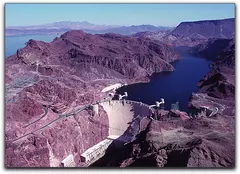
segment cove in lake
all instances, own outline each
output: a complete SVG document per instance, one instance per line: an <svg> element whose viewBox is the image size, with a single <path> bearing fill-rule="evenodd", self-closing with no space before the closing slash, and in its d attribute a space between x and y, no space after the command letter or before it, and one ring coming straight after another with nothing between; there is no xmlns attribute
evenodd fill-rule
<svg viewBox="0 0 240 174"><path fill-rule="evenodd" d="M195 113L194 109L188 108L188 103L191 96L192 92L197 92L198 88L197 83L202 78L208 73L210 69L209 67L210 61L203 58L196 57L189 55L184 54L181 59L173 63L175 70L172 72L163 72L153 75L152 76L149 83L139 83L126 86L118 89L116 93L122 94L127 91L128 95L128 99L142 102L150 105L155 104L156 101L160 101L160 98L164 98L165 102L165 106L164 108L168 110L171 109L171 104L179 102L179 109L186 112L190 113Z"/></svg>

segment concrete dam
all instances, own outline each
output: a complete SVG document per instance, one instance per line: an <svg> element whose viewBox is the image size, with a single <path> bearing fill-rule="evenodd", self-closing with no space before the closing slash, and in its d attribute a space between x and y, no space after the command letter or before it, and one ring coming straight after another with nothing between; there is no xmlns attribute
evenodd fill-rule
<svg viewBox="0 0 240 174"><path fill-rule="evenodd" d="M99 103L107 113L109 122L108 128L108 132L109 136L105 139L97 144L93 146L88 149L80 156L81 160L81 167L86 167L90 165L100 158L105 155L106 151L113 142L117 148L122 146L124 144L133 140L140 130L140 123L143 118L151 115L153 111L149 105L139 102L127 100L123 100L112 100L101 102ZM97 107L94 108L97 109Z"/></svg>
<svg viewBox="0 0 240 174"><path fill-rule="evenodd" d="M156 101L156 105L152 105L150 106L141 102L127 100L123 97L128 97L128 94L120 95L118 100L111 100L116 95L115 90L124 85L120 84L114 84L103 89L102 92L109 92L113 90L113 92L108 93L108 97L101 101L98 101L94 104L90 105L89 109L93 111L97 116L99 107L97 106L101 105L106 112L108 116L108 137L86 150L85 152L80 155L80 167L86 167L92 164L99 159L104 156L108 149L113 143L116 148L122 147L120 146L131 141L135 139L135 136L139 133L141 120L145 117L151 116L153 112L153 106L159 107L160 103ZM66 160L62 162L64 167L72 165ZM97 124L101 124L100 122Z"/></svg>
<svg viewBox="0 0 240 174"><path fill-rule="evenodd" d="M126 100L111 100L113 101L105 102L104 102L99 105L102 105L104 109L107 113L109 121L109 135L115 135L120 137L117 139L120 139L125 142L127 142L131 140L137 134L139 130L139 126L140 122L143 117L150 116L152 112L151 108L147 105L143 103L134 101Z"/></svg>

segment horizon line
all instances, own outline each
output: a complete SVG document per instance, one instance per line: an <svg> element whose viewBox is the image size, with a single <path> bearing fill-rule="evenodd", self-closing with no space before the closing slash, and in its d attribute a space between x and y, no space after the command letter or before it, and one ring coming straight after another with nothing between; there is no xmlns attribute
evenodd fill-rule
<svg viewBox="0 0 240 174"><path fill-rule="evenodd" d="M234 17L230 18L213 19L207 19L192 21L183 21L178 24L178 25L172 26L156 25L150 24L146 24L142 23L144 24L134 25L125 25L109 24L99 24L93 23L86 21L73 21L69 20L57 21L49 23L40 24L32 25L17 25L5 26L6 28L9 27L21 27L38 26L50 24L62 22L70 22L77 23L75 22L85 23L83 22L95 25L108 26L125 27L137 26L146 25L150 25L156 27L167 27L172 28L176 27L181 24L181 23L188 22L194 22L209 21L220 20L235 19L235 15Z"/></svg>

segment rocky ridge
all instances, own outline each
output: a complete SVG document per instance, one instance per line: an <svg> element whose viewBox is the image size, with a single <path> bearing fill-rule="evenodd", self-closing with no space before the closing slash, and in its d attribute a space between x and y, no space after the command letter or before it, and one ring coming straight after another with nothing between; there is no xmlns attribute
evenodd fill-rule
<svg viewBox="0 0 240 174"><path fill-rule="evenodd" d="M205 42L209 39L230 39L234 38L235 34L235 19L233 18L229 18L231 19L213 20L196 21L190 22L183 22L178 25L175 29L167 31L151 32L136 33L135 36L147 37L153 40L158 40L169 45L175 46L176 47L181 46L185 46L192 47Z"/></svg>
<svg viewBox="0 0 240 174"><path fill-rule="evenodd" d="M138 136L136 140L126 145L121 149L116 151L113 150L114 155L107 155L91 166L95 167L99 166L118 167L195 167L226 167L230 168L234 166L235 161L234 156L234 141L232 138L235 133L231 131L233 126L229 119L226 123L222 117L220 117L214 120L206 117L199 117L199 118L187 120L176 120L160 121L148 119L145 119L146 125L142 132ZM215 131L209 131L210 129Z"/></svg>
<svg viewBox="0 0 240 174"><path fill-rule="evenodd" d="M154 72L171 71L175 68L169 63L180 58L180 56L174 49L156 41L129 37L114 34L94 35L88 34L81 31L70 31L48 43L32 40L27 41L25 48L19 49L17 53L7 58L5 62L6 107L5 122L5 150L6 156L5 165L8 167L40 167L59 166L61 161L70 154L73 154L76 162L79 160L79 155L87 149L102 140L108 136L108 126L97 126L95 123L100 121L104 125L108 125L108 118L106 112L100 107L99 114L94 116L95 122L91 119L94 114L89 110L85 110L73 116L62 119L37 132L13 142L12 141L20 137L37 129L64 114L70 113L76 107L81 107L107 97L101 90L106 86L117 83L134 83L140 81L148 81L148 77Z"/></svg>
<svg viewBox="0 0 240 174"><path fill-rule="evenodd" d="M214 51L212 56L210 55L213 61L211 65L212 69L204 78L199 81L198 85L200 88L199 92L193 95L191 100L190 105L198 108L203 107L201 108L207 107L211 110L216 110L218 114L226 115L230 117L235 117L235 59L235 44L234 40L230 40L224 48L219 49L217 57ZM222 46L226 40L219 40L219 42L223 42ZM200 53L201 54L206 50L201 50ZM212 43L215 44L215 42Z"/></svg>

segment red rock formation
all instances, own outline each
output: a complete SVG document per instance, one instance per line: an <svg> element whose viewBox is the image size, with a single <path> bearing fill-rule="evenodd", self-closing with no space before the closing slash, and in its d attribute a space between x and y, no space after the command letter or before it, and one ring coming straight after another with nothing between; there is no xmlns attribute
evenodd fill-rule
<svg viewBox="0 0 240 174"><path fill-rule="evenodd" d="M122 149L114 151L114 156L108 155L96 162L93 166L109 166L132 167L210 167L226 167L231 168L235 166L234 151L234 141L233 137L232 126L229 121L225 122L223 118L218 118L214 120L206 117L194 119L185 121L179 120L174 120L166 122L158 121L155 120L149 121L148 127L139 134L136 140L124 146ZM208 131L213 130L215 131Z"/></svg>
<svg viewBox="0 0 240 174"><path fill-rule="evenodd" d="M147 32L138 33L133 36L142 37L144 37L149 38L153 40L158 40L169 45L172 45L177 47L180 46L186 46L191 47L205 42L209 39L230 39L234 38L235 34L235 19L231 18L232 19L214 20L195 21L191 22L184 22L180 23L177 27L170 31Z"/></svg>
<svg viewBox="0 0 240 174"><path fill-rule="evenodd" d="M32 40L27 41L25 48L19 49L16 54L7 58L5 66L6 70L6 109L5 122L6 158L5 165L8 167L40 167L59 166L60 162L70 154L73 154L77 165L80 154L93 145L108 137L108 128L95 123L100 122L104 125L108 125L108 117L104 110L100 107L99 114L94 116L89 110L85 110L76 115L59 120L37 132L33 132L46 124L59 117L60 114L70 113L75 107L79 108L83 106L105 98L106 94L101 93L101 90L108 85L116 83L133 83L139 81L148 80L148 76L155 72L159 72L165 70L173 70L173 66L169 63L179 58L179 54L171 48L161 43L147 40L111 34L99 35L95 35L87 34L81 31L70 31L48 43ZM27 134L27 136L13 142L16 139Z"/></svg>
<svg viewBox="0 0 240 174"><path fill-rule="evenodd" d="M198 108L205 107L213 108L217 108L219 114L225 114L229 116L234 116L235 114L235 57L235 45L232 39L225 47L223 50L220 46L219 54L215 55L214 52L212 58L214 60L212 64L212 69L204 78L199 81L198 85L200 89L198 93L193 95L191 100L190 105ZM219 43L226 42L223 40L219 40Z"/></svg>

